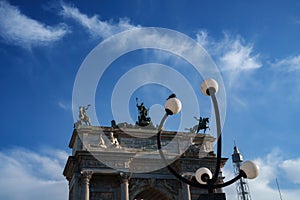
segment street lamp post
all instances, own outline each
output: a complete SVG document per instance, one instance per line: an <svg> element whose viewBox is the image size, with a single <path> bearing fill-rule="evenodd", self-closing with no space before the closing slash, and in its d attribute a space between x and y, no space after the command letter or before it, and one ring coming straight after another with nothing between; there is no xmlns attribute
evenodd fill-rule
<svg viewBox="0 0 300 200"><path fill-rule="evenodd" d="M198 181L189 180L182 176L168 164L165 156L162 150L161 143L161 135L164 123L169 115L176 114L180 112L182 106L180 100L176 98L176 94L172 94L167 100L165 104L165 110L166 112L162 119L158 128L157 138L157 142L158 148L161 158L166 165L168 169L176 178L185 183L191 186L204 189L207 189L208 192L209 193L200 198L204 200L207 199L226 199L225 194L214 193L214 189L225 187L235 182L241 178L241 177L250 179L254 179L258 176L259 168L254 162L250 161L245 161L241 167L238 175L230 180L226 182L222 183L217 183L220 170L221 166L222 143L222 139L220 117L217 99L216 94L218 91L218 85L215 80L210 78L203 81L200 87L203 94L211 97L215 113L217 132L217 158L214 172L213 175L208 168L202 167L198 169L195 173L195 179Z"/></svg>

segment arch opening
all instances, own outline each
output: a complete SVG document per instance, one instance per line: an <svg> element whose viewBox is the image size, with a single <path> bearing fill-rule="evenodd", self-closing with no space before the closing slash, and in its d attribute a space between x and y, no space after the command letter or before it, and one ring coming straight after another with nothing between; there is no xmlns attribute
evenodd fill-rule
<svg viewBox="0 0 300 200"><path fill-rule="evenodd" d="M157 199L162 200L171 200L171 198L170 198L165 194L159 190L158 189L147 187L149 188L146 188L137 194L133 199L134 200L159 200Z"/></svg>

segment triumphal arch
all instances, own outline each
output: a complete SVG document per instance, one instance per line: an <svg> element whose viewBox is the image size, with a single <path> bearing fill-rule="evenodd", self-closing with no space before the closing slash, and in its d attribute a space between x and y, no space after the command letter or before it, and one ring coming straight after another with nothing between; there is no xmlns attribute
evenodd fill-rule
<svg viewBox="0 0 300 200"><path fill-rule="evenodd" d="M69 183L69 200L178 200L197 200L200 193L207 193L207 191L191 187L177 180L167 169L161 159L157 150L156 134L157 130L155 127L149 128L144 128L134 125L122 124L118 126L113 122L111 127L79 125L81 126L75 126L69 145L72 150L72 155L70 155L65 166L63 173ZM199 134L192 132L181 132L163 131L162 138L162 144L169 147L164 149L166 156L177 158L169 163L183 176L193 179L196 171L199 167L207 167L213 171L215 166L216 156L213 149L213 143L216 139L208 134ZM221 162L223 167L227 159L225 157ZM223 181L222 173L219 175L219 182ZM181 145L183 144L188 144L184 149Z"/></svg>

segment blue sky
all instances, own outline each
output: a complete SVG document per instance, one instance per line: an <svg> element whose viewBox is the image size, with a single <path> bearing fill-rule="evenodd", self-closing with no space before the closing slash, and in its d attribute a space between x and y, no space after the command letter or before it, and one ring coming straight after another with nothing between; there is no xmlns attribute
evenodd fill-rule
<svg viewBox="0 0 300 200"><path fill-rule="evenodd" d="M0 199L47 199L46 191L56 195L55 199L67 199L67 183L61 174L69 152L67 147L73 129L72 94L77 72L85 58L99 43L115 34L139 27L158 27L170 29L186 34L203 46L216 64L222 76L226 92L226 115L223 132L224 136L223 157L231 157L234 139L245 158L258 162L261 168L260 178L249 182L253 199L279 199L275 181L276 176L282 189L284 199L295 199L300 193L300 175L299 136L298 125L300 117L300 39L300 3L296 1L178 1L144 1L42 1L0 1L0 49L1 67L0 80L2 113L1 117L0 168L5 176L0 182ZM110 106L113 89L124 73L139 65L155 62L173 67L189 80L199 101L201 114L210 115L210 101L200 93L199 86L202 80L185 61L165 52L146 50L132 52L122 56L109 67L101 77L96 95L95 108L101 125L110 125L113 115ZM156 121L160 108L170 91L158 84L137 88L128 101L128 108L133 121L136 119L135 97L139 97L149 107L153 105L153 117ZM232 175L232 167L230 159L224 172L229 179ZM234 188L227 188L228 196L234 196ZM23 194L19 196L11 188L16 188ZM139 73L136 78L144 78ZM194 123L192 114L189 120ZM23 177L21 182L16 176ZM169 127L174 128L170 122Z"/></svg>

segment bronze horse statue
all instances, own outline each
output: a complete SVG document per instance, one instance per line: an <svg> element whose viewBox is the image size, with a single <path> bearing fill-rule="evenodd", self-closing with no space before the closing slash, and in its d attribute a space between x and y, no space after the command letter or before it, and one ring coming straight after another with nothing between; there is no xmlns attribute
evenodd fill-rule
<svg viewBox="0 0 300 200"><path fill-rule="evenodd" d="M206 129L209 129L208 122L209 124L209 118L204 118L200 117L198 120L195 116L194 118L198 121L199 121L198 127L197 128L197 132L195 133L199 133L200 130L204 130L204 133L205 135Z"/></svg>
<svg viewBox="0 0 300 200"><path fill-rule="evenodd" d="M209 124L209 118L204 118L200 117L199 119L195 117L194 118L198 121L199 121L198 125L193 126L193 128L187 129L185 130L188 130L193 133L199 133L200 130L204 130L204 132L203 132L205 135L206 129L209 129L208 122Z"/></svg>

